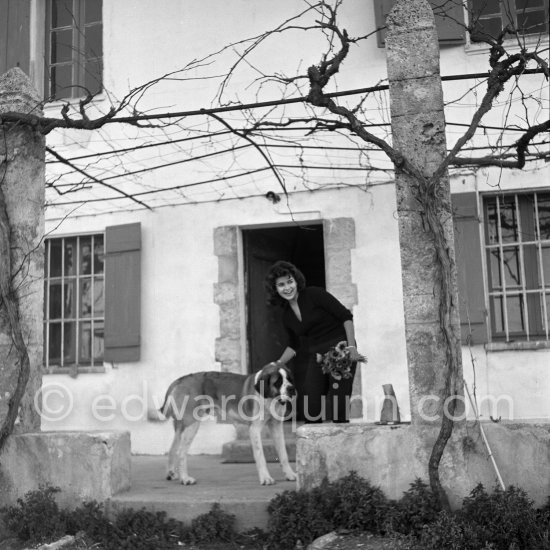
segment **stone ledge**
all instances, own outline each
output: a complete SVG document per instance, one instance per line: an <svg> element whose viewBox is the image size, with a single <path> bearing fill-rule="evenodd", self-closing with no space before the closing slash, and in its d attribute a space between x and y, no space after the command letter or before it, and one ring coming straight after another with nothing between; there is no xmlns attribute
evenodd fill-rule
<svg viewBox="0 0 550 550"><path fill-rule="evenodd" d="M336 480L353 471L382 489L388 498L399 499L417 477L428 483L428 460L439 431L437 427L416 426L408 424L383 426L372 424L352 423L344 426L327 424L303 426L297 429L297 460L298 488L309 489L319 485L323 479ZM550 424L534 424L517 422L511 425L492 423L483 425L493 455L506 486L514 485L525 490L537 506L542 506L550 493ZM490 491L497 485L497 478L479 429L479 425L472 421L457 425L443 455L440 466L440 478L453 507L460 507L463 498L480 482Z"/></svg>
<svg viewBox="0 0 550 550"><path fill-rule="evenodd" d="M0 506L12 505L29 491L38 489L40 485L48 484L61 489L57 499L60 505L71 508L80 504L84 501L96 500L101 503L115 494L130 489L131 454L130 433L123 431L110 431L82 432L73 431L69 432L42 432L13 435L8 438L0 457Z"/></svg>

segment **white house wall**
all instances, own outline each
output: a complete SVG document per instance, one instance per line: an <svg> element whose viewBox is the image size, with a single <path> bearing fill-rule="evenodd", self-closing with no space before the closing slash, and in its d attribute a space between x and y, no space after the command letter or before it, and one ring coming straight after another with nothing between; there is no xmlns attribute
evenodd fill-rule
<svg viewBox="0 0 550 550"><path fill-rule="evenodd" d="M151 212L132 205L132 210L108 213L100 204L83 216L88 205L65 217L71 209L49 207L46 212L48 236L59 236L103 231L107 225L142 222L142 326L141 361L131 364L105 365L105 373L44 376L44 389L67 391L70 412L60 420L43 419L43 429L130 429L134 453L166 453L171 437L171 425L150 424L144 420L146 401L161 398L170 380L196 370L220 368L215 361L215 341L219 336L219 309L212 299L218 268L213 249L214 228L225 226L248 227L289 223L293 220L282 202L274 206L259 193L256 197L215 202L215 192L205 203L160 207ZM404 419L409 414L407 373L395 193L390 176L365 189L351 188L292 193L289 208L301 222L349 216L355 220L356 246L352 251L352 278L357 287L358 301L354 309L357 337L370 362L361 369L365 420L377 421L381 403L381 384L393 383ZM131 88L174 70L227 44L275 26L297 10L295 0L271 3L246 0L186 2L179 0L104 0L105 86L118 100ZM477 362L476 378L478 395L514 394L514 417L550 418L549 351L492 353L479 346L472 350ZM385 53L373 40L353 49L348 68L340 76L341 90L375 85L386 78ZM194 81L184 92L175 80L151 89L141 107L172 110L208 107L214 91L207 81ZM541 184L548 171L542 173L481 171L476 176L468 172L452 181L453 192L494 191L501 185L510 189L528 189ZM319 49L304 39L284 40L273 39L262 51L263 59L272 61L272 71L284 68L292 74L320 60ZM463 45L441 49L441 70L445 75L486 71L488 51L480 46ZM372 1L345 0L351 8L343 19L351 35L364 34L375 29ZM78 154L80 147L102 149L94 134L82 132L56 132L47 137L60 153ZM206 439L197 438L193 452L219 452L222 443L235 435L230 427L210 422L203 429ZM176 184L187 178L206 178L205 173L190 174L188 168L179 166L143 176L139 182L150 185ZM476 106L474 101L467 107L448 107L447 120L466 122ZM242 100L259 100L244 86L251 81L244 72L234 80ZM135 128L112 128L103 131L103 137L119 140L136 132ZM458 82L445 85L446 100L460 96L470 83ZM475 378L468 364L471 350L464 349L464 374L471 387ZM453 143L462 130L449 127L448 142ZM59 110L59 105L46 108L46 114L54 116ZM261 99L273 99L273 88L267 88ZM100 109L108 105L109 96L96 104ZM57 403L58 394L50 393L52 409Z"/></svg>
<svg viewBox="0 0 550 550"><path fill-rule="evenodd" d="M68 219L57 229L51 221L47 230L53 230L52 236L99 231L113 223L142 222L142 338L141 359L138 363L106 365L106 373L80 374L75 378L64 375L47 375L44 379L45 388L62 385L74 403L69 414L60 421L43 421L43 429L131 429L132 447L135 453L164 453L169 445L172 426L148 423L144 418L146 403L160 405L166 389L172 380L189 372L220 369L214 358L214 342L219 335L219 308L213 302L214 285L217 281L217 260L213 250L213 236L215 227L232 225L243 226L288 224L293 221L287 207L275 206L262 197L241 202L233 201L156 209L153 213L142 210L122 216L111 215ZM403 416L408 416L408 384L404 335L399 253L395 213L395 193L392 185L381 185L366 191L354 189L293 195L290 202L293 217L302 221L347 217L355 219L356 248L352 250L352 280L357 286L358 302L354 309L357 338L370 361L362 369L362 378L365 420L378 420L383 397L382 384L390 383L394 385ZM233 437L233 428L209 423L210 445L198 436L194 452L219 452L222 442ZM57 409L58 405L52 394L50 408Z"/></svg>

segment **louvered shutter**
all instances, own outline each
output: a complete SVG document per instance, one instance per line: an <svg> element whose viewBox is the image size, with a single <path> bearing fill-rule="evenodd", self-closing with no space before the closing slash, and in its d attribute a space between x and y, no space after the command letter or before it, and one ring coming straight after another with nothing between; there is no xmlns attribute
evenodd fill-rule
<svg viewBox="0 0 550 550"><path fill-rule="evenodd" d="M9 68L19 67L29 76L30 54L30 0L0 0L0 75L4 74Z"/></svg>
<svg viewBox="0 0 550 550"><path fill-rule="evenodd" d="M140 360L140 321L141 255L141 223L122 225L106 227L105 250L105 362L130 362Z"/></svg>
<svg viewBox="0 0 550 550"><path fill-rule="evenodd" d="M461 2L450 2L447 0L429 0L434 12L437 31L440 45L453 45L465 43L464 12ZM374 4L375 10L375 20L377 28L385 27L387 14L389 13L396 0L375 0ZM385 43L386 30L385 29L377 33L378 47L384 47Z"/></svg>
<svg viewBox="0 0 550 550"><path fill-rule="evenodd" d="M476 345L487 343L487 330L484 285L482 270L482 250L476 192L452 194L453 215L455 234L455 251L456 257L462 343Z"/></svg>

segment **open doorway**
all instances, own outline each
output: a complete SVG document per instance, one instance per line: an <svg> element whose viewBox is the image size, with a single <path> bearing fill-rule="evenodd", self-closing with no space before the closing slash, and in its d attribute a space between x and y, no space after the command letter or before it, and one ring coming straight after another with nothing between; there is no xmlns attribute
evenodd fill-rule
<svg viewBox="0 0 550 550"><path fill-rule="evenodd" d="M322 223L275 227L243 230L243 245L245 276L245 288L247 319L247 330L248 364L249 372L255 372L266 364L279 358L285 346L286 336L281 319L282 309L268 305L264 284L264 278L270 266L279 259L291 262L299 268L305 276L308 286L319 286L325 289L325 267L323 229ZM298 368L302 361L299 353L289 365L293 373L298 392L302 389L304 369Z"/></svg>

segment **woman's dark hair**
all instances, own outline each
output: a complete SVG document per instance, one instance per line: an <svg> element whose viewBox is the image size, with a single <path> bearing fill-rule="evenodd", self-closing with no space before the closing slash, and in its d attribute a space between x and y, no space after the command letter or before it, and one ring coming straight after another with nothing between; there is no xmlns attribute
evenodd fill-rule
<svg viewBox="0 0 550 550"><path fill-rule="evenodd" d="M271 305L281 305L285 303L285 301L278 293L276 289L275 283L278 278L291 276L296 281L298 293L306 287L306 281L304 275L296 266L289 262L280 260L271 266L266 275L264 283L268 298L267 302Z"/></svg>

